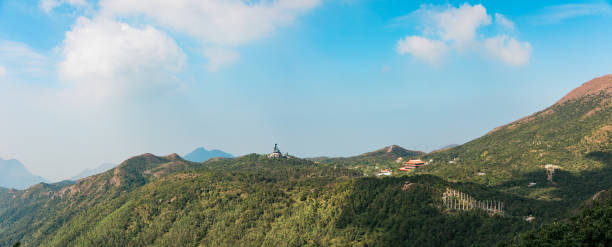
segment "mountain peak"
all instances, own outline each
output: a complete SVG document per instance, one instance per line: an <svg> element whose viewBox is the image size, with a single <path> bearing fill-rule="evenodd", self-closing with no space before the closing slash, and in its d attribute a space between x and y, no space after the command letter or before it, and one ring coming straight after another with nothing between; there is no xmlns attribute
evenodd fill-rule
<svg viewBox="0 0 612 247"><path fill-rule="evenodd" d="M387 146L378 150L360 155L361 156L381 156L379 155L387 156L391 156L395 158L399 157L410 156L416 156L426 154L424 153L425 152L408 150L400 146L396 145L390 145L392 146Z"/></svg>
<svg viewBox="0 0 612 247"><path fill-rule="evenodd" d="M391 153L395 151L397 151L400 150L398 151L406 150L401 147L397 145L392 145L388 147L385 148L387 149L387 153Z"/></svg>
<svg viewBox="0 0 612 247"><path fill-rule="evenodd" d="M602 76L591 80L582 84L580 87L576 88L559 100L556 104L562 104L567 101L581 98L587 96L598 94L602 92L608 94L612 94L612 74Z"/></svg>
<svg viewBox="0 0 612 247"><path fill-rule="evenodd" d="M46 181L44 178L37 176L33 175L21 162L15 159L4 160L0 158L0 187L14 188L19 189L24 189L34 184Z"/></svg>
<svg viewBox="0 0 612 247"><path fill-rule="evenodd" d="M170 154L166 156L163 157L170 160L182 160L182 158L178 155L179 154L174 153Z"/></svg>
<svg viewBox="0 0 612 247"><path fill-rule="evenodd" d="M491 134L505 128L513 128L532 121L539 117L548 115L553 113L556 111L555 107L562 106L567 102L573 100L577 100L586 97L599 95L601 93L608 95L612 95L612 74L608 74L591 80L574 89L558 101L553 105L544 110L522 118L507 124L495 128L487 134ZM592 110L584 115L584 117L589 116L602 109L602 106L605 106L608 99L604 98L600 106L594 105Z"/></svg>
<svg viewBox="0 0 612 247"><path fill-rule="evenodd" d="M230 154L217 149L209 150L206 149L202 147L199 147L190 153L184 156L184 159L187 160L194 162L203 162L209 159L217 157L228 158L233 158L233 155Z"/></svg>
<svg viewBox="0 0 612 247"><path fill-rule="evenodd" d="M162 162L161 159L161 157L159 157L153 154L149 153L144 153L146 154L143 154L131 157L120 164L121 165L122 165L131 161L138 160L143 160L147 162L154 163L158 163Z"/></svg>

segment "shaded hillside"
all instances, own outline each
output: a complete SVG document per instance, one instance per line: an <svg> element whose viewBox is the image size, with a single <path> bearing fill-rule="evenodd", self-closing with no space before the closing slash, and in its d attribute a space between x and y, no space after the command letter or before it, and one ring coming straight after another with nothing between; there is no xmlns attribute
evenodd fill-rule
<svg viewBox="0 0 612 247"><path fill-rule="evenodd" d="M0 198L9 198L0 204L0 245L4 246L19 241L25 246L275 246L330 246L334 245L353 246L451 246L477 244L488 247L500 241L509 241L515 234L532 228L522 218L526 208L543 213L551 208L551 204L522 198L476 184L450 183L429 175L391 178L361 178L359 172L295 158L283 159L270 159L265 156L252 154L233 159L217 159L200 164L187 162L176 156L159 157L148 154L129 159L113 170L81 180L72 185L52 185L44 184L22 191L0 191ZM507 204L506 216L500 217L477 211L449 211L442 207L441 194L448 187L458 189L478 199L504 200Z"/></svg>
<svg viewBox="0 0 612 247"><path fill-rule="evenodd" d="M423 158L435 160L431 165L416 172L425 173L432 173L446 178L492 185L509 192L534 198L557 201L574 205L584 200L590 195L600 190L612 187L612 165L608 157L612 154L612 74L588 82L576 89L552 106L542 111L496 129L484 136L449 150L428 154ZM550 182L546 174L546 165L556 168Z"/></svg>
<svg viewBox="0 0 612 247"><path fill-rule="evenodd" d="M540 228L533 230L521 235L518 241L513 243L516 246L612 246L612 195L611 191L603 191L597 194L606 199L596 199L585 206L581 213L566 221L560 221L545 225Z"/></svg>
<svg viewBox="0 0 612 247"><path fill-rule="evenodd" d="M22 189L24 189L32 185L42 182L46 182L46 180L40 176L36 176L29 172L22 163L17 160L13 159L7 160L0 158L0 187Z"/></svg>
<svg viewBox="0 0 612 247"><path fill-rule="evenodd" d="M216 157L225 158L233 158L233 155L230 154L217 149L211 150L207 150L203 147L199 147L190 153L185 155L184 158L187 160L194 162L203 162L208 160L212 158L218 158Z"/></svg>

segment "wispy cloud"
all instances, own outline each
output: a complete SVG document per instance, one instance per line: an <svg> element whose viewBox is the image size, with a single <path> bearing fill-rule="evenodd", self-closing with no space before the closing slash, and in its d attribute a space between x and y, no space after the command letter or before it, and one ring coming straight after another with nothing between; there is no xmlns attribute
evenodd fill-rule
<svg viewBox="0 0 612 247"><path fill-rule="evenodd" d="M499 13L495 13L495 23L499 26L507 30L512 31L515 29L515 23L503 15Z"/></svg>
<svg viewBox="0 0 612 247"><path fill-rule="evenodd" d="M72 6L76 6L80 7L87 6L88 4L86 0L40 0L38 5L40 9L41 9L47 13L49 13L54 9L62 5L66 4Z"/></svg>
<svg viewBox="0 0 612 247"><path fill-rule="evenodd" d="M530 44L526 42L519 41L514 38L503 35L499 35L494 37L489 38L484 41L486 52L491 56L501 60L508 64L513 65L523 65L527 63L531 54L532 49Z"/></svg>
<svg viewBox="0 0 612 247"><path fill-rule="evenodd" d="M533 21L538 24L555 24L563 22L565 20L579 17L590 16L612 16L612 6L608 2L602 1L604 2L581 3L577 3L557 5L550 6L543 9L537 14L533 17Z"/></svg>
<svg viewBox="0 0 612 247"><path fill-rule="evenodd" d="M21 74L29 76L40 74L50 74L52 69L52 61L46 56L33 50L31 47L23 43L6 40L0 40L0 64L2 64L4 73L5 75L9 71L13 74Z"/></svg>

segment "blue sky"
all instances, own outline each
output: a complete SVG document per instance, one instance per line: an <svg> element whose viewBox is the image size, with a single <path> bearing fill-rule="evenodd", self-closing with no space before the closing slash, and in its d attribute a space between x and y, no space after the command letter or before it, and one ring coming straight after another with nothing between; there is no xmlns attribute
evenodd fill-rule
<svg viewBox="0 0 612 247"><path fill-rule="evenodd" d="M612 6L606 1L577 2L573 1L470 1L284 0L258 1L182 0L172 1L0 0L0 157L19 159L33 172L53 180L68 178L85 169L107 162L119 162L133 155L148 152L163 155L174 152L184 154L199 146L221 149L236 155L269 152L274 143L279 143L282 150L300 156L349 156L396 144L411 149L430 151L452 143L463 143L483 135L493 128L545 108L585 81L612 72Z"/></svg>

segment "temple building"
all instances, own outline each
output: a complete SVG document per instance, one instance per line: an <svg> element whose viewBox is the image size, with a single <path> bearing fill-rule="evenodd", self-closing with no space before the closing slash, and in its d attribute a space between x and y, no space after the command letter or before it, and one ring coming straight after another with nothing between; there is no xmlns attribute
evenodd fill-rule
<svg viewBox="0 0 612 247"><path fill-rule="evenodd" d="M400 170L403 171L409 171L418 167L420 167L428 164L419 159L414 159L416 160L411 160L404 162L404 167L401 167Z"/></svg>

